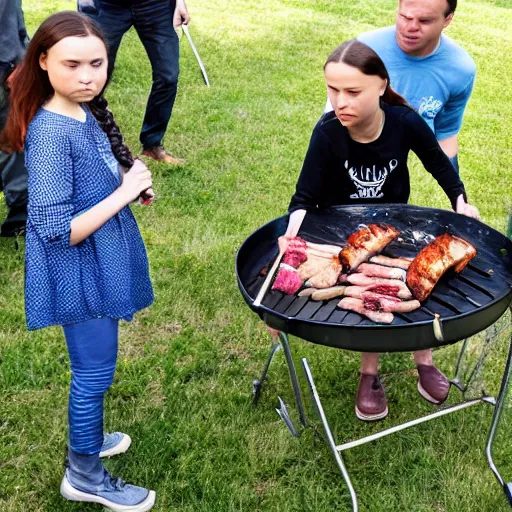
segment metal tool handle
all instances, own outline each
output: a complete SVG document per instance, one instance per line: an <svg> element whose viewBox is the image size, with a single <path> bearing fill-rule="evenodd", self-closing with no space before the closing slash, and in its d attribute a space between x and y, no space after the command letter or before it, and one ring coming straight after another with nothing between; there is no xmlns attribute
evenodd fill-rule
<svg viewBox="0 0 512 512"><path fill-rule="evenodd" d="M204 80L207 87L210 87L208 77L204 66L193 41L188 28L188 25L182 23L182 29L189 43L195 57L198 63Z"/></svg>
<svg viewBox="0 0 512 512"><path fill-rule="evenodd" d="M280 248L278 255L265 280L253 304L255 307L260 306L263 299L274 276L285 252L285 248ZM304 210L304 214L300 217L297 220L288 234L288 236L293 237L297 236L299 230L305 217L306 212Z"/></svg>

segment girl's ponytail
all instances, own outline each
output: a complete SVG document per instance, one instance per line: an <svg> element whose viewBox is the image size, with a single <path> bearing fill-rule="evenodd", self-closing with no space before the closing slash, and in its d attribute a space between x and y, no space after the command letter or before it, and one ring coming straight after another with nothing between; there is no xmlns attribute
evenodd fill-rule
<svg viewBox="0 0 512 512"><path fill-rule="evenodd" d="M106 134L110 142L113 153L118 162L124 167L128 169L134 164L134 158L128 146L124 143L122 135L119 128L114 119L113 114L108 107L108 103L104 96L101 94L88 103L91 112L97 121L99 125Z"/></svg>
<svg viewBox="0 0 512 512"><path fill-rule="evenodd" d="M406 100L399 94L393 90L390 86L388 80L388 83L384 93L381 99L385 103L392 106L409 106Z"/></svg>
<svg viewBox="0 0 512 512"><path fill-rule="evenodd" d="M91 112L97 121L99 125L106 134L110 142L112 151L118 162L128 171L133 165L135 160L129 148L124 142L119 128L115 122L113 114L108 107L108 103L102 94L101 94L88 103ZM139 197L144 201L150 202L153 196L148 194L147 191L143 191Z"/></svg>

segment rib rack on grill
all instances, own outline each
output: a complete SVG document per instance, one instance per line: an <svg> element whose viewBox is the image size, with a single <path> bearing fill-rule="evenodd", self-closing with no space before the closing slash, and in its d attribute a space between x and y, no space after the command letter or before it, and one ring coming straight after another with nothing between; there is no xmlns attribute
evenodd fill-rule
<svg viewBox="0 0 512 512"><path fill-rule="evenodd" d="M420 252L412 262L407 272L407 283L415 298L422 302L428 297L439 280L442 276L449 268L453 267L456 273L460 273L476 255L476 251L475 247L461 238L448 234L444 234L439 236L430 244L421 250Z"/></svg>

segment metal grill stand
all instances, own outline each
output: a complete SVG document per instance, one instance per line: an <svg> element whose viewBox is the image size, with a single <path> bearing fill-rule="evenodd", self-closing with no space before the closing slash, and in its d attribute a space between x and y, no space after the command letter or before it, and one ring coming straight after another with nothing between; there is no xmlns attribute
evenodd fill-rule
<svg viewBox="0 0 512 512"><path fill-rule="evenodd" d="M462 363L467 352L468 340L463 341L456 363L455 376L450 382L464 394L473 378L480 373L484 361L500 334L507 328L511 330L507 358L500 389L497 398L484 394L481 398L465 400L455 405L443 408L436 412L384 430L380 432L354 441L341 444L336 444L315 385L310 366L306 358L302 358L302 365L315 407L324 430L327 442L349 490L353 512L358 512L357 495L351 482L349 474L341 456L341 452L367 443L411 427L475 405L481 403L489 404L495 407L485 450L485 454L490 468L504 491L510 506L512 507L512 482L507 483L501 475L492 458L492 449L508 389L510 376L512 369L512 307L510 307L508 322L505 314L502 318L504 326L499 330L498 322L486 330L483 349L477 362L465 372L462 371ZM266 378L270 366L277 351L282 347L289 371L293 391L301 425L304 428L308 426L302 397L288 339L287 334L280 331L278 341L274 340L268 359L263 371L261 378L253 381L253 404L257 405L261 392L262 385ZM299 433L290 418L286 405L282 399L278 396L280 407L276 410L292 434L297 437Z"/></svg>

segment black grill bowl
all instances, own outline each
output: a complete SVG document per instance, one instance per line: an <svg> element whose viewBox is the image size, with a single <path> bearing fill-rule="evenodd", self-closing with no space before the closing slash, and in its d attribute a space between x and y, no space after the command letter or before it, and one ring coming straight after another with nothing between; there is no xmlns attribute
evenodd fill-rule
<svg viewBox="0 0 512 512"><path fill-rule="evenodd" d="M260 306L254 306L254 300L264 280L260 273L263 267L274 260L278 253L277 240L287 229L288 216L273 220L250 235L237 252L235 265L239 288L247 304L271 327L314 343L356 351L379 352L413 351L450 344L480 332L500 318L512 301L512 242L499 232L481 222L450 211L406 205L373 205L367 206L334 207L324 211L308 212L298 234L308 241L344 245L347 237L361 225L382 222L388 223L401 231L400 237L382 252L391 257L413 257L429 242L428 238L447 233L459 236L474 245L478 251L477 255L459 276L450 270L445 274L421 308L408 314L395 314L395 320L389 325L377 324L361 315L336 308L339 298L321 302L269 290ZM440 315L444 339L436 338L433 327L435 313Z"/></svg>

